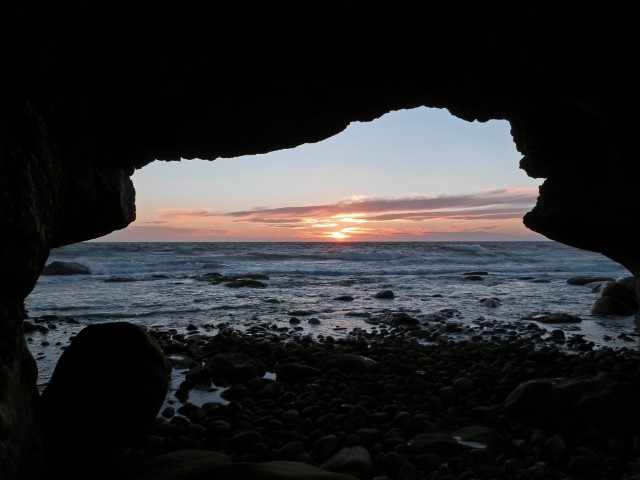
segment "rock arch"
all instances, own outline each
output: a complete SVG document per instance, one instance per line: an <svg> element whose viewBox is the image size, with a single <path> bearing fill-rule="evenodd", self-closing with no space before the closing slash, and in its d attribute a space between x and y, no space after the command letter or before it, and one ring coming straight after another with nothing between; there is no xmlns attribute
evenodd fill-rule
<svg viewBox="0 0 640 480"><path fill-rule="evenodd" d="M35 285L51 248L97 237L126 226L135 219L135 192L129 176L153 160L229 157L266 152L318 141L340 132L352 121L371 121L390 111L421 106L444 108L464 120L508 119L522 160L520 165L530 177L545 178L536 207L524 217L525 226L556 241L604 254L639 275L640 249L630 230L636 219L640 196L635 177L636 91L632 15L616 7L545 7L535 3L484 3L462 10L451 7L424 10L396 7L383 11L351 5L305 12L268 10L260 12L166 10L137 7L107 12L80 6L5 7L2 15L5 85L0 97L0 390L0 477L8 479L36 478L40 443L31 408L35 395L35 365L22 337L23 301Z"/></svg>

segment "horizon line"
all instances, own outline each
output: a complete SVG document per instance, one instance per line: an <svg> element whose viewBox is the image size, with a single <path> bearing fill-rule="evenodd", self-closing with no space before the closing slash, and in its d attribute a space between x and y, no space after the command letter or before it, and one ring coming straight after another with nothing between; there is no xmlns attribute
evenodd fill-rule
<svg viewBox="0 0 640 480"><path fill-rule="evenodd" d="M105 240L93 239L75 243L330 243L334 244L355 243L498 243L547 242L562 243L546 238L539 239L517 239L467 240Z"/></svg>

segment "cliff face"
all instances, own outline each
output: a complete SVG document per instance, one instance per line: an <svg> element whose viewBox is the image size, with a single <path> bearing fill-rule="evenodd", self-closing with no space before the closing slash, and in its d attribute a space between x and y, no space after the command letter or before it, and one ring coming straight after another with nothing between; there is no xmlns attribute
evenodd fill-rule
<svg viewBox="0 0 640 480"><path fill-rule="evenodd" d="M556 241L605 254L637 275L640 268L640 246L629 232L640 204L632 148L637 130L636 109L635 54L629 11L543 9L518 2L518 6L487 4L464 10L359 10L353 6L303 13L292 11L188 11L187 7L164 11L138 8L106 12L79 7L7 8L2 16L5 84L0 94L0 411L0 478L7 479L37 477L40 440L31 409L35 395L35 365L22 338L23 301L35 284L52 247L95 238L124 227L135 219L134 189L130 177L135 170L155 160L211 159L267 152L325 139L342 131L351 121L371 121L390 111L422 106L444 108L463 120L505 119L511 123L514 142L522 155L520 167L533 177L545 179L536 207L524 217L525 226Z"/></svg>

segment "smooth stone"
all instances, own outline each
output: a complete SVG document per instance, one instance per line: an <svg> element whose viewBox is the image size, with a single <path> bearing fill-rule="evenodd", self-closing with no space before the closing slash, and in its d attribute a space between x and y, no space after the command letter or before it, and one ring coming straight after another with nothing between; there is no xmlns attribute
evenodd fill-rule
<svg viewBox="0 0 640 480"><path fill-rule="evenodd" d="M592 429L611 436L633 436L640 430L640 418L636 398L640 388L640 381L636 375L607 373L587 378L570 379L546 378L529 380L520 384L504 400L503 405L508 416L512 419L517 419L526 424L531 423L545 429L560 433L580 434Z"/></svg>
<svg viewBox="0 0 640 480"><path fill-rule="evenodd" d="M320 465L321 468L334 472L350 475L359 479L363 480L368 478L372 468L372 457L368 450L363 446L359 445L344 447L327 460Z"/></svg>
<svg viewBox="0 0 640 480"><path fill-rule="evenodd" d="M393 313L391 324L394 326L406 325L410 326L414 326L419 325L420 321L416 319L404 312Z"/></svg>
<svg viewBox="0 0 640 480"><path fill-rule="evenodd" d="M225 390L220 393L221 398L229 401L236 400L242 400L250 396L250 392L248 388L244 385L235 385Z"/></svg>
<svg viewBox="0 0 640 480"><path fill-rule="evenodd" d="M495 308L501 305L501 301L499 299L495 298L484 298L479 301L483 304L481 305L491 308Z"/></svg>
<svg viewBox="0 0 640 480"><path fill-rule="evenodd" d="M335 296L334 300L343 301L353 301L354 299L355 298L350 295L344 295L336 297Z"/></svg>
<svg viewBox="0 0 640 480"><path fill-rule="evenodd" d="M447 460L472 449L472 447L461 443L451 436L446 434L436 433L422 433L411 438L407 443L407 452L418 455L427 453L432 454L443 460Z"/></svg>
<svg viewBox="0 0 640 480"><path fill-rule="evenodd" d="M236 462L224 465L220 465L212 468L200 475L189 477L186 480L262 480L358 480L359 477L337 472L328 471L322 468L305 463L294 461L271 461L260 463Z"/></svg>
<svg viewBox="0 0 640 480"><path fill-rule="evenodd" d="M262 441L262 436L258 432L251 430L248 430L235 433L231 439L231 448L235 449L239 451L243 451L249 448L253 445Z"/></svg>
<svg viewBox="0 0 640 480"><path fill-rule="evenodd" d="M44 267L42 271L41 275L87 275L91 274L91 270L83 264L76 262L72 262L54 261Z"/></svg>
<svg viewBox="0 0 640 480"><path fill-rule="evenodd" d="M331 354L326 356L318 363L317 367L319 370L326 371L335 368L343 372L353 372L357 373L369 371L370 370L377 365L377 362L366 357L354 354Z"/></svg>
<svg viewBox="0 0 640 480"><path fill-rule="evenodd" d="M639 306L636 290L636 282L634 277L626 277L616 281L610 282L602 287L600 291L600 296L594 303L591 308L592 313L630 315L637 311Z"/></svg>
<svg viewBox="0 0 640 480"><path fill-rule="evenodd" d="M231 463L230 457L222 453L205 450L178 450L173 452L160 455L131 464L124 471L109 477L109 480L176 480L191 479L201 473L205 473L214 467ZM89 474L86 479L92 478Z"/></svg>
<svg viewBox="0 0 640 480"><path fill-rule="evenodd" d="M218 354L207 360L206 365L207 369L211 372L211 376L214 382L219 385L230 385L247 382L256 377L263 377L266 373L266 369L259 359L250 356L239 352L228 352Z"/></svg>
<svg viewBox="0 0 640 480"><path fill-rule="evenodd" d="M339 442L337 435L330 434L319 438L312 444L312 449L316 454L320 460L325 460L333 453Z"/></svg>
<svg viewBox="0 0 640 480"><path fill-rule="evenodd" d="M574 276L567 279L567 284L583 286L589 284L589 283L610 281L614 281L615 279L611 277L601 276Z"/></svg>
<svg viewBox="0 0 640 480"><path fill-rule="evenodd" d="M482 425L469 425L458 429L453 433L453 437L468 444L474 448L485 448L490 449L497 457L500 453L508 456L512 454L512 446L510 440L505 437L493 428Z"/></svg>
<svg viewBox="0 0 640 480"><path fill-rule="evenodd" d="M295 456L305 451L305 448L301 441L294 440L287 443L282 446L275 454L277 459L286 460L293 460Z"/></svg>
<svg viewBox="0 0 640 480"><path fill-rule="evenodd" d="M545 450L554 456L559 456L565 453L567 449L567 446L565 441L562 437L558 435L554 435L554 436L547 438L544 444Z"/></svg>
<svg viewBox="0 0 640 480"><path fill-rule="evenodd" d="M383 454L380 461L383 471L392 475L395 476L401 467L408 462L407 458L403 456L396 452L390 451Z"/></svg>
<svg viewBox="0 0 640 480"><path fill-rule="evenodd" d="M377 292L374 296L374 298L381 299L391 299L395 298L395 295L393 291L389 290L384 290Z"/></svg>
<svg viewBox="0 0 640 480"><path fill-rule="evenodd" d="M598 315L619 315L626 316L634 314L635 310L628 304L616 297L610 296L603 296L596 299L592 304L590 308L590 313Z"/></svg>
<svg viewBox="0 0 640 480"><path fill-rule="evenodd" d="M276 369L276 380L288 384L294 384L306 381L319 375L318 369L303 364L291 363L279 365Z"/></svg>

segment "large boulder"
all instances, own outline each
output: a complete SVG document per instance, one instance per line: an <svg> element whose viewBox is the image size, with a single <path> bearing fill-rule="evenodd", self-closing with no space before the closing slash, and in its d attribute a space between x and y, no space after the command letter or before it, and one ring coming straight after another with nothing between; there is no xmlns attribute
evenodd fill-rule
<svg viewBox="0 0 640 480"><path fill-rule="evenodd" d="M638 300L636 290L636 279L632 275L618 280L608 282L600 291L600 295L593 303L591 307L591 313L603 315L631 315L638 311Z"/></svg>
<svg viewBox="0 0 640 480"><path fill-rule="evenodd" d="M77 262L73 262L53 261L44 267L41 274L46 276L47 275L53 276L54 275L86 275L91 273L90 269L84 265Z"/></svg>
<svg viewBox="0 0 640 480"><path fill-rule="evenodd" d="M89 325L80 331L60 357L50 381L40 397L37 414L44 433L45 450L50 468L54 471L68 472L74 469L92 468L111 461L112 454L119 450L137 447L142 443L159 412L168 390L170 373L170 368L157 341L140 327L126 322Z"/></svg>
<svg viewBox="0 0 640 480"><path fill-rule="evenodd" d="M585 433L592 429L607 435L625 437L635 436L640 430L640 410L637 404L637 396L640 391L640 380L634 375L602 373L593 377L568 379L547 378L535 379L522 383L509 394L502 405L508 417L519 420L535 428L551 431L575 434Z"/></svg>

